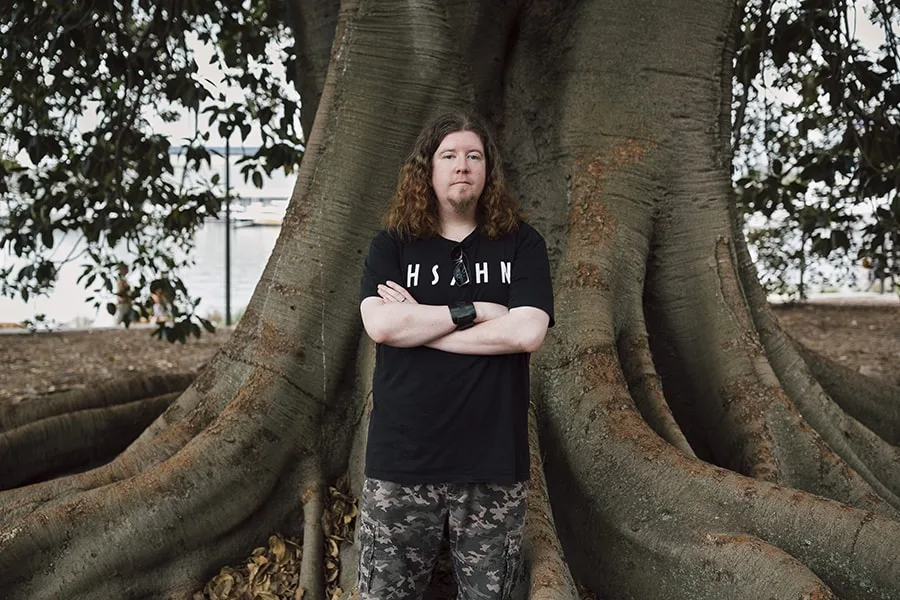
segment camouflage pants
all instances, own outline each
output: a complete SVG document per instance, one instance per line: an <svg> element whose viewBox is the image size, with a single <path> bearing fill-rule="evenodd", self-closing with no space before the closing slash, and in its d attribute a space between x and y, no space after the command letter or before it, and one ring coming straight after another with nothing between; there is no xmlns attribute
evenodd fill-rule
<svg viewBox="0 0 900 600"><path fill-rule="evenodd" d="M360 599L365 600L416 600L421 598L428 584L443 536L445 519L449 525L449 539L460 600L507 600L520 577L521 547L526 506L525 483L504 486L489 484L427 484L407 486L368 478L363 488L358 535L359 559L358 571Z"/></svg>

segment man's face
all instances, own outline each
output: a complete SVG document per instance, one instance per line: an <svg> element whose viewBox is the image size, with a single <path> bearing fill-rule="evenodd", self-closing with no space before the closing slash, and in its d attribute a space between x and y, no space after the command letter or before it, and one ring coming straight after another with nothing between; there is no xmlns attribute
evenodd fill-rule
<svg viewBox="0 0 900 600"><path fill-rule="evenodd" d="M477 133L470 131L457 131L449 134L443 138L432 158L432 186L438 201L442 208L454 210L458 215L470 215L484 189L486 177L486 161L483 144Z"/></svg>

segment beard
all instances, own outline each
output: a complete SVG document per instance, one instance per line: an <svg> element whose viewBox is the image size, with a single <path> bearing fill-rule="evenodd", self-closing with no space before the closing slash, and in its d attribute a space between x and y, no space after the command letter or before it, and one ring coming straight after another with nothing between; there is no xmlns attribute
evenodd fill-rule
<svg viewBox="0 0 900 600"><path fill-rule="evenodd" d="M475 204L475 199L471 197L461 198L455 202L451 202L453 208L457 215L463 216L468 215L470 211Z"/></svg>
<svg viewBox="0 0 900 600"><path fill-rule="evenodd" d="M461 189L457 189L455 193L451 193L448 199L449 203L456 214L460 216L465 216L470 215L480 198L480 194L484 190L478 190L479 195L475 195L475 189L470 186L465 186Z"/></svg>

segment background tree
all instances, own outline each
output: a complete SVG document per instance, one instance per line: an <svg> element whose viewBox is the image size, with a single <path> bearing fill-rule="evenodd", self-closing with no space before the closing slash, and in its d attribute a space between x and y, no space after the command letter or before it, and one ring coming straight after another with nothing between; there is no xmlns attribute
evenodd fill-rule
<svg viewBox="0 0 900 600"><path fill-rule="evenodd" d="M556 273L557 325L533 361L534 459L526 544L530 597L576 598L575 581L608 598L894 598L900 595L900 522L897 390L864 380L790 342L768 309L746 247L731 185L731 83L742 7L728 2L635 0L629 3L534 0L518 2L349 1L297 3L297 22L334 22L332 47L309 43L308 64L328 66L306 152L282 232L244 316L227 344L185 391L183 381L159 380L94 389L40 406L22 404L2 412L4 456L40 457L63 472L74 441L63 432L106 428L117 418L178 396L167 410L111 461L74 475L49 480L31 466L6 475L0 498L0 596L11 599L188 597L223 564L236 560L280 530L303 530L300 580L306 598L323 596L326 489L347 474L352 492L358 493L374 352L359 325L357 292L361 263L401 164L423 122L438 110L468 104L488 115L499 130L514 185L533 224L546 235ZM342 564L353 565L353 545L343 542ZM344 568L341 587L347 590L354 573Z"/></svg>
<svg viewBox="0 0 900 600"><path fill-rule="evenodd" d="M844 273L862 257L889 259L891 245L883 240L899 234L895 209L900 172L900 57L895 30L898 24L896 3L828 1L779 2L751 0L744 15L742 40L736 58L734 135L736 142L735 178L739 201L748 214L751 230L763 224L757 237L761 239L779 231L802 237L803 245L792 244L787 237L756 248L766 262L787 264L794 273L823 260ZM860 39L873 24L884 37L877 49L865 46ZM772 282L804 296L802 275L798 287L786 285L786 278L777 278Z"/></svg>
<svg viewBox="0 0 900 600"><path fill-rule="evenodd" d="M61 263L77 260L84 268L80 281L97 293L96 306L113 293L120 261L128 263L132 276L138 279L136 305L144 317L151 313L150 283L162 277L173 292L173 320L167 323L169 340L181 339L210 324L193 313L195 302L178 274L189 262L194 233L205 217L219 215L223 198L217 173L208 179L196 175L211 164L210 130L227 140L236 132L244 142L254 124L263 141L256 152L237 161L244 178L262 188L264 175L280 168L290 173L299 162L302 150L297 87L284 86L298 79L297 43L284 19L291 6L283 1L256 2L247 10L242 2L129 0L101 3L46 0L39 2L13 2L0 24L0 115L7 146L25 151L31 167L0 164L0 195L5 193L14 179L16 191L7 201L0 246L20 257L20 266L0 269L3 295L19 295L25 300L54 286ZM151 116L164 122L177 120L186 112L196 120L193 134L173 144L168 137L154 131ZM199 67L194 53L202 46L212 51L212 63L223 70L223 84L216 87ZM59 257L53 249L67 232L80 238L73 252ZM224 92L230 85L243 91L239 98Z"/></svg>

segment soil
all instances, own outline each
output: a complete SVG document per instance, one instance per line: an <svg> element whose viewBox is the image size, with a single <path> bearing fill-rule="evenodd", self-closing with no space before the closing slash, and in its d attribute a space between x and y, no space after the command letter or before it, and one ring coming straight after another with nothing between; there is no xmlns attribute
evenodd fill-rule
<svg viewBox="0 0 900 600"><path fill-rule="evenodd" d="M193 338L183 344L158 340L151 336L153 328L133 328L23 334L0 334L0 403L7 401L17 402L83 387L95 381L166 372L197 372L229 338L231 329L220 329L214 334L204 334L198 339ZM790 335L811 348L850 368L900 386L900 305L807 304L773 305L775 313Z"/></svg>
<svg viewBox="0 0 900 600"><path fill-rule="evenodd" d="M215 334L203 333L200 338L191 338L185 343L172 343L152 337L156 327L137 327L128 328L28 333L0 333L0 403L8 401L16 402L85 387L96 381L128 378L140 375L186 372L197 372L230 337L230 329L218 329Z"/></svg>
<svg viewBox="0 0 900 600"><path fill-rule="evenodd" d="M777 305L773 306L775 314L789 335L811 349L853 370L900 387L900 304L868 305L839 304L835 305L808 303L807 304Z"/></svg>

